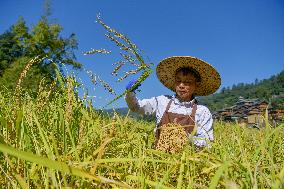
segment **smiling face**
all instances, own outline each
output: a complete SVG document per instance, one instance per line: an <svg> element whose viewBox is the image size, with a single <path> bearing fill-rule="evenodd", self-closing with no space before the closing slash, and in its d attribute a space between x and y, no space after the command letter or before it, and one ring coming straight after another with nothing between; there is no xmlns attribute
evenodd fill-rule
<svg viewBox="0 0 284 189"><path fill-rule="evenodd" d="M182 71L178 71L176 74L175 81L175 91L177 95L178 98L183 101L188 101L192 100L193 96L194 93L199 84L199 82L194 73L190 72L186 73Z"/></svg>

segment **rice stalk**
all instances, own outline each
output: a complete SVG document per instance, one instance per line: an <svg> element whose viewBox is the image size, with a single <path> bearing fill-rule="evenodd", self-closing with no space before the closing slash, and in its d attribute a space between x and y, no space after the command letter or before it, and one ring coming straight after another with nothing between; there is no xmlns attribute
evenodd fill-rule
<svg viewBox="0 0 284 189"><path fill-rule="evenodd" d="M47 158L37 156L27 152L19 151L13 148L6 145L0 144L0 151L20 158L29 161L36 163L43 166L57 170L74 175L84 178L92 179L93 180L97 182L101 182L110 183L116 184L122 187L129 188L130 188L128 185L112 180L99 176L92 175L84 171L77 168L72 167L62 162L58 162Z"/></svg>
<svg viewBox="0 0 284 189"><path fill-rule="evenodd" d="M90 70L86 70L86 72L89 76L90 77L93 84L96 85L97 85L98 82L102 85L104 89L108 91L110 94L115 95L116 95L115 91L114 90L107 82L102 79L101 78L101 77L94 73Z"/></svg>
<svg viewBox="0 0 284 189"><path fill-rule="evenodd" d="M186 148L181 152L176 154L169 154L152 149L154 138L153 130L155 123L142 120L135 120L130 116L124 117L117 114L113 117L99 112L87 105L87 100L77 98L75 89L76 83L73 77L64 78L58 73L57 83L55 88L46 87L43 83L38 93L38 98L34 99L26 92L21 93L21 103L15 110L15 117L10 115L15 106L15 96L4 91L0 92L0 185L7 188L17 188L21 187L38 188L125 188L229 188L283 188L284 176L284 165L283 161L284 153L284 125L264 128L259 130L247 128L234 123L214 122L214 139L211 143L211 148L198 150L192 147Z"/></svg>
<svg viewBox="0 0 284 189"><path fill-rule="evenodd" d="M112 76L119 77L116 82L120 82L132 75L137 75L142 72L138 79L138 82L134 85L136 86L145 80L153 71L150 66L144 59L140 52L142 52L138 48L136 44L135 44L128 38L123 34L114 29L109 26L101 19L100 15L97 15L97 20L96 20L99 24L103 26L107 33L105 35L107 39L114 43L122 52L120 52L122 59L112 65L115 66L111 73ZM112 94L116 95L113 89L109 85L108 83L102 80L97 74L89 73L94 84L96 84L98 80L108 92ZM102 53L109 54L105 49L100 50L96 50L92 49L92 50L85 52L84 55L94 54L98 53ZM119 95L109 102L106 106L111 104L123 96L130 91L125 91ZM119 72L121 69L124 74L120 77L118 72ZM128 65L129 65L135 68L123 69Z"/></svg>
<svg viewBox="0 0 284 189"><path fill-rule="evenodd" d="M105 54L109 54L112 52L105 49L91 49L91 50L84 53L84 55L97 54L95 53Z"/></svg>
<svg viewBox="0 0 284 189"><path fill-rule="evenodd" d="M15 90L16 100L17 102L19 99L19 98L21 91L21 85L23 81L26 76L28 71L29 71L33 64L40 62L46 58L46 56L45 56L41 58L39 57L41 56L37 56L33 58L32 58L26 65L22 72L21 71L20 76L17 82Z"/></svg>

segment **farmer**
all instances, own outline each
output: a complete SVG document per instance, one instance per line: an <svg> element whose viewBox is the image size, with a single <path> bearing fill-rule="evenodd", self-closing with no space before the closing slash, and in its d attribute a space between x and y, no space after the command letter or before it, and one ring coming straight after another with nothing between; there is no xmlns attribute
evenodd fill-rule
<svg viewBox="0 0 284 189"><path fill-rule="evenodd" d="M213 140L213 121L212 116L208 108L202 105L197 104L196 96L205 96L214 93L219 88L221 81L219 73L210 65L204 61L190 56L178 56L174 57L170 57L163 60L158 64L156 71L157 76L161 83L169 89L176 93L172 96L168 95L162 95L148 99L138 100L136 97L135 91L138 87L134 88L128 93L126 95L125 99L131 111L143 114L155 114L156 118L156 127L154 130L156 138L155 148L160 150L173 152L178 151L172 146L180 146L180 151L188 140L192 141L195 146L200 147L208 146L208 142ZM136 81L134 80L129 83L126 87L127 90L132 89ZM153 90L155 90L155 86L153 86Z"/></svg>

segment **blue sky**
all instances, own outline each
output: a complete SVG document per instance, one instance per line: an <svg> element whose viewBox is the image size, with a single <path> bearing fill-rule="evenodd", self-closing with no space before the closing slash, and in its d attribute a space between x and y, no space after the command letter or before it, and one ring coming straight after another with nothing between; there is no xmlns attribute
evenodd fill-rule
<svg viewBox="0 0 284 189"><path fill-rule="evenodd" d="M118 94L122 93L128 80L139 76L130 78L121 83L115 83L116 78L111 76L112 66L111 64L118 60L117 54L85 56L81 53L93 48L97 49L104 48L113 50L115 46L104 38L105 31L99 24L95 23L96 15L101 12L103 20L110 26L125 34L143 50L145 57L156 66L160 60L170 56L185 55L198 57L212 64L219 72L222 78L222 84L220 88L231 86L238 83L251 83L258 79L265 79L284 70L284 0L219 0L215 1L209 0L182 0L178 1L160 0L146 0L142 1L132 0L117 1L103 0L86 0L82 1L74 0L51 0L51 7L52 14L50 18L52 22L58 23L64 27L63 35L67 36L75 32L79 43L79 48L76 52L77 58L86 68L96 73L111 84ZM43 12L44 0L0 0L0 32L4 33L22 15L29 27L36 24ZM142 85L141 92L137 94L139 98L147 98L164 94L172 94L157 79L154 72ZM104 105L114 97L108 94L102 87L93 85L85 72L79 71L78 76L88 89L90 94L95 96L95 106L99 107ZM125 100L121 99L108 108L126 106Z"/></svg>

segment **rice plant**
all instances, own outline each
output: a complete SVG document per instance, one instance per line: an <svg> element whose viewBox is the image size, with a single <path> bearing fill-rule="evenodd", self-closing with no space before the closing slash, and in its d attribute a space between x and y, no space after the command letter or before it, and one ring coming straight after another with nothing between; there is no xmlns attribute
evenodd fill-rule
<svg viewBox="0 0 284 189"><path fill-rule="evenodd" d="M151 63L147 63L143 57L141 51L128 37L107 25L101 18L100 15L97 15L97 23L103 26L106 31L105 37L112 42L121 50L120 55L122 59L112 64L114 67L111 73L112 76L118 77L117 82L120 82L132 75L140 74L140 75L136 82L131 89L125 91L121 94L117 96L106 105L107 106L114 102L125 95L126 93L130 91L144 81L153 71L151 67ZM101 53L102 54L110 54L111 51L104 49L92 49L84 53L84 55L89 55ZM96 78L100 79L99 82L103 84L104 88L112 94L115 94L114 90L111 88L109 84L103 80L96 74L92 73L91 78L95 75ZM129 70L123 69L128 65L129 65L133 68ZM123 75L119 77L119 71L122 71Z"/></svg>
<svg viewBox="0 0 284 189"><path fill-rule="evenodd" d="M6 188L152 188L282 188L284 181L284 165L283 161L284 153L284 124L274 128L268 126L259 130L247 128L237 124L229 123L214 123L215 133L215 139L211 144L211 148L197 149L190 144L182 151L176 154L171 154L159 151L153 149L154 137L153 130L155 123L141 120L139 121L127 116L123 117L117 114L110 116L98 112L86 105L88 102L83 99L78 98L76 91L76 78L69 76L63 80L58 72L58 79L59 83L57 87L47 86L42 82L38 92L37 98L31 98L28 92L24 92L19 96L5 92L0 92L0 126L1 130L0 137L0 185ZM21 103L16 106L18 97ZM11 115L11 111L15 111L15 116Z"/></svg>
<svg viewBox="0 0 284 189"><path fill-rule="evenodd" d="M43 60L43 58L36 57L27 64L21 75L15 92L0 91L0 187L5 188L189 188L276 188L284 188L284 124L275 128L271 127L267 120L266 127L259 130L251 129L235 123L214 123L214 141L210 144L211 148L196 149L190 142L180 153L171 154L153 149L155 123L142 120L136 120L128 116L120 116L116 113L112 116L96 111L86 98L79 99L77 89L78 81L71 75L64 77L56 70L56 81L51 85L46 85L43 79L35 99L26 91L21 90L21 83L27 74L29 69L33 64ZM138 52L136 45L129 41L125 36L110 28L98 16L98 21L108 32L106 36L121 48L123 60L116 64L112 74L118 77L118 82L134 74L141 74L136 85L144 81L151 73L151 69ZM124 76L118 76L121 69L126 64L134 65L135 69L124 72ZM98 75L88 72L94 83L99 82L103 85L103 81ZM100 53L111 53L105 49L93 50L85 54ZM112 102L122 96L118 95Z"/></svg>

